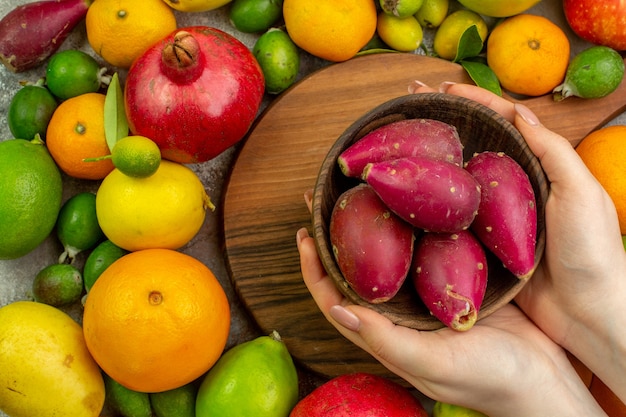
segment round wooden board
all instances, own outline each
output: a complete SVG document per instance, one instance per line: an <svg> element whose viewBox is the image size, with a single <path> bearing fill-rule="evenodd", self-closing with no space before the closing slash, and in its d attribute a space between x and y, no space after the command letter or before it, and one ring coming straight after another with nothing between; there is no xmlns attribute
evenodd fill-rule
<svg viewBox="0 0 626 417"><path fill-rule="evenodd" d="M235 160L223 197L224 234L226 261L234 286L244 305L264 333L278 330L295 360L307 369L328 377L358 371L390 376L389 372L363 351L348 341L329 324L319 310L302 281L295 239L296 230L306 225L311 231L311 219L303 199L303 192L314 187L319 168L325 155L338 136L356 119L370 109L388 100L408 93L408 87L415 78L434 87L444 81L471 82L459 65L440 59L410 54L378 54L359 57L343 63L331 65L312 74L275 99L255 123ZM526 101L533 110L539 110L544 124L552 128L564 127L563 131L575 144L584 134L624 110L624 103L618 103L617 98L587 103L573 100L555 104L549 96ZM571 117L579 123L568 123Z"/></svg>

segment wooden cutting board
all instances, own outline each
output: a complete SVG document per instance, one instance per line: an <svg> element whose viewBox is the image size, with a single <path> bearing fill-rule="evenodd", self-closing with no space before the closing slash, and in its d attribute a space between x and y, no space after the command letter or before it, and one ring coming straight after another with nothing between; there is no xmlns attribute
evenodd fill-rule
<svg viewBox="0 0 626 417"><path fill-rule="evenodd" d="M440 59L410 54L381 54L364 56L326 67L302 80L274 101L258 119L236 158L223 195L224 236L227 267L236 290L246 308L264 333L278 330L296 361L306 368L327 377L358 371L391 376L386 369L345 339L323 317L302 281L295 239L296 230L304 226L311 228L311 219L303 199L304 190L313 189L319 167L330 146L351 123L368 110L390 99L407 94L409 84L416 79L434 87L444 81L471 82L459 65ZM577 143L588 133L612 119L626 109L626 82L617 91L604 99L588 100L573 98L557 103L549 96L526 100L525 104L537 113L545 125Z"/></svg>

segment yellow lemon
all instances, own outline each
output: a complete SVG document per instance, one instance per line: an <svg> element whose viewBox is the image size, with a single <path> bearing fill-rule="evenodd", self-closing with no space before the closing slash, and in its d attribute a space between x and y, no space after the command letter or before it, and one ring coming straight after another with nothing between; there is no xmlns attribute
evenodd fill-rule
<svg viewBox="0 0 626 417"><path fill-rule="evenodd" d="M116 245L129 251L153 248L177 249L189 242L199 231L205 219L206 208L214 208L201 181L191 169L179 163L163 160L154 174L144 178L131 177L115 169L103 180L96 194L96 210L98 221L107 238Z"/></svg>
<svg viewBox="0 0 626 417"><path fill-rule="evenodd" d="M233 0L162 0L172 8L184 12L200 12L212 10L218 8L227 4Z"/></svg>

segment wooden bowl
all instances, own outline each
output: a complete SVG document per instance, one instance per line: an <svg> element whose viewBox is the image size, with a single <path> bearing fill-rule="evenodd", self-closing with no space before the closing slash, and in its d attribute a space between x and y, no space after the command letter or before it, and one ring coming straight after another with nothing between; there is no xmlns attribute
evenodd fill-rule
<svg viewBox="0 0 626 417"><path fill-rule="evenodd" d="M357 184L358 180L344 176L337 163L338 156L353 143L371 131L383 125L404 119L425 118L440 120L456 127L464 148L464 158L466 162L475 152L490 151L502 151L519 163L527 173L532 184L537 202L537 241L535 257L535 266L541 261L545 245L545 223L544 210L549 188L547 179L538 160L530 150L518 130L502 116L483 105L465 98L439 93L428 93L403 96L384 103L373 109L354 122L338 139L330 149L321 166L314 190L312 209L314 237L321 260L327 272L347 299L356 304L368 307L384 315L396 324L421 330L433 330L443 327L442 323L430 313L418 296L409 277L396 296L385 303L373 304L364 301L348 286L337 265L333 254L328 231L330 218L335 202L341 193ZM478 320L487 316L511 301L527 282L512 275L490 252L486 250L488 259L488 283L485 296L479 313Z"/></svg>

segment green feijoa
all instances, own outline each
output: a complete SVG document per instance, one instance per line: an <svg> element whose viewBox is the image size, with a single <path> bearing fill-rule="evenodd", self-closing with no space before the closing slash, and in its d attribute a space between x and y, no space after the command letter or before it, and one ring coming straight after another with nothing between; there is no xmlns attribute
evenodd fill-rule
<svg viewBox="0 0 626 417"><path fill-rule="evenodd" d="M276 22L282 17L282 8L283 0L234 0L231 5L229 12L230 23L238 30L245 33L257 33L266 31Z"/></svg>
<svg viewBox="0 0 626 417"><path fill-rule="evenodd" d="M88 256L83 267L83 278L85 289L88 293L91 288L100 275L116 260L129 253L129 252L119 247L109 240L107 239L97 245Z"/></svg>
<svg viewBox="0 0 626 417"><path fill-rule="evenodd" d="M99 225L96 214L96 194L89 192L82 192L73 196L64 203L60 210L56 225L57 236L64 247L64 251L59 258L59 263L63 263L68 258L72 261L77 254L93 247L104 238L104 234Z"/></svg>
<svg viewBox="0 0 626 417"><path fill-rule="evenodd" d="M144 392L137 391L127 388L111 378L108 374L103 374L106 396L106 403L110 405L117 413L123 417L152 417L153 415L150 403L149 394Z"/></svg>
<svg viewBox="0 0 626 417"><path fill-rule="evenodd" d="M154 414L158 417L196 417L195 409L197 390L196 383L192 382L182 386L171 390L150 394L150 401Z"/></svg>
<svg viewBox="0 0 626 417"><path fill-rule="evenodd" d="M433 29L439 27L448 14L449 4L449 0L424 0L422 5L415 15L415 16L418 21L424 28Z"/></svg>
<svg viewBox="0 0 626 417"><path fill-rule="evenodd" d="M34 139L37 134L45 141L45 134L50 120L54 112L58 106L57 100L41 81L36 84L26 85L17 91L12 98L8 108L7 119L8 125L11 132L15 138L29 140Z"/></svg>
<svg viewBox="0 0 626 417"><path fill-rule="evenodd" d="M50 91L57 97L63 100L83 94L99 91L103 83L108 83L110 77L105 76L106 68L101 68L97 61L90 55L82 51L70 49L55 53L50 59L47 65L46 72L46 83Z"/></svg>
<svg viewBox="0 0 626 417"><path fill-rule="evenodd" d="M81 273L75 266L68 264L53 264L45 267L37 274L33 282L32 289L34 300L57 307L67 305L78 301L82 293L83 285L83 281Z"/></svg>
<svg viewBox="0 0 626 417"><path fill-rule="evenodd" d="M295 82L300 68L300 61L298 48L286 32L277 28L271 28L258 39L253 48L253 53L257 60L263 72L265 79L265 89L268 94L277 94L282 92Z"/></svg>
<svg viewBox="0 0 626 417"><path fill-rule="evenodd" d="M619 53L613 49L605 46L593 46L576 55L571 61L566 72L565 81L554 89L554 100L559 101L571 96L575 96L583 98L601 98L615 91L622 81L624 77L625 68L623 59Z"/></svg>
<svg viewBox="0 0 626 417"><path fill-rule="evenodd" d="M401 18L406 18L415 14L421 7L423 3L423 0L379 0L380 6L383 11L388 14Z"/></svg>

